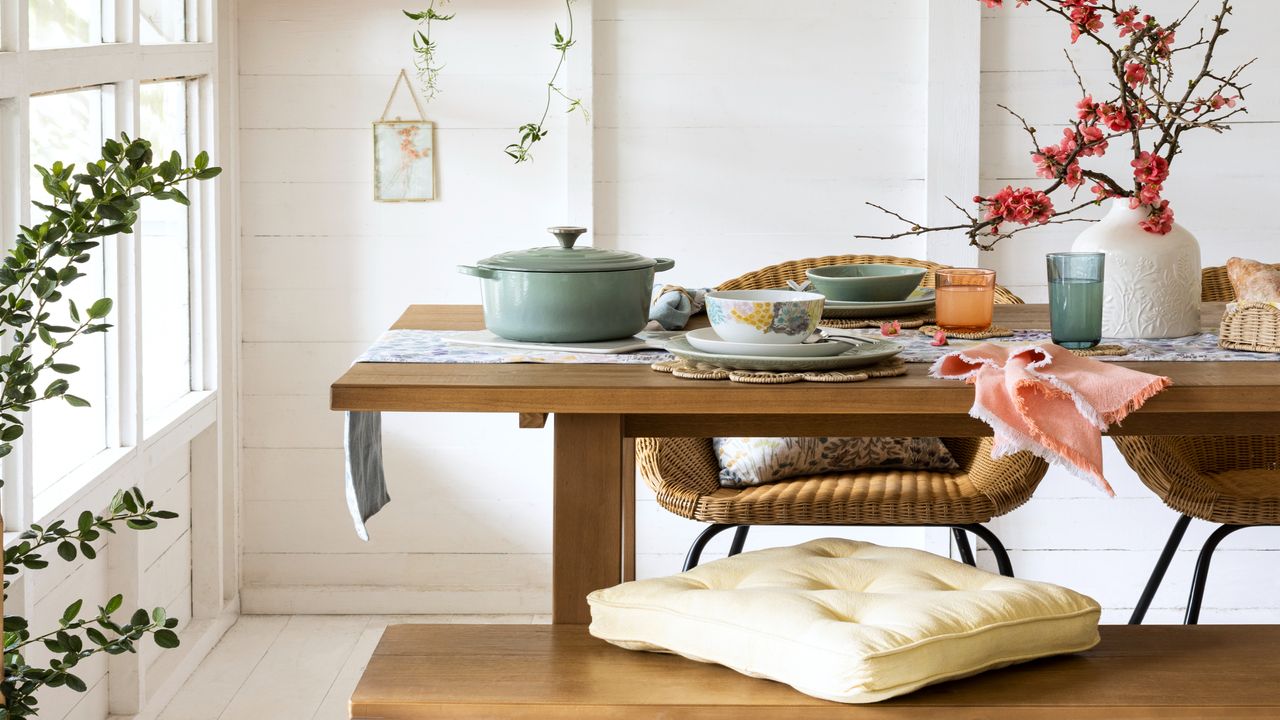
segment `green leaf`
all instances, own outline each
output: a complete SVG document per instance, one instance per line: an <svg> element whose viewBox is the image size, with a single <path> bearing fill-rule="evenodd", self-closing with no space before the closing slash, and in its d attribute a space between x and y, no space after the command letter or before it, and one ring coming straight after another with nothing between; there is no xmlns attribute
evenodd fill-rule
<svg viewBox="0 0 1280 720"><path fill-rule="evenodd" d="M101 298L93 303L88 310L88 316L92 319L101 319L109 315L113 307L113 301L109 298Z"/></svg>
<svg viewBox="0 0 1280 720"><path fill-rule="evenodd" d="M95 519L93 514L91 511L85 510L80 513L77 520L77 528L81 533L88 532L92 528Z"/></svg>
<svg viewBox="0 0 1280 720"><path fill-rule="evenodd" d="M109 615L114 613L120 609L123 603L123 596L118 594L109 599L105 607L106 614Z"/></svg>
<svg viewBox="0 0 1280 720"><path fill-rule="evenodd" d="M142 519L130 519L126 521L126 525L130 528L136 530L148 530L156 528L159 525L154 520Z"/></svg>
<svg viewBox="0 0 1280 720"><path fill-rule="evenodd" d="M22 425L7 425L0 432L0 441L7 442L11 442L21 437L25 431Z"/></svg>
<svg viewBox="0 0 1280 720"><path fill-rule="evenodd" d="M90 407L89 401L71 394L65 394L61 396L67 403L73 407L83 408L86 407Z"/></svg>
<svg viewBox="0 0 1280 720"><path fill-rule="evenodd" d="M209 159L208 153L206 151L202 151L194 158L194 167L198 170L203 170L207 168Z"/></svg>
<svg viewBox="0 0 1280 720"><path fill-rule="evenodd" d="M54 372L62 374L70 374L78 372L81 369L76 365L65 363L54 363L49 366Z"/></svg>
<svg viewBox="0 0 1280 720"><path fill-rule="evenodd" d="M77 549L74 543L65 540L57 545L57 552L62 559L69 562L74 560L77 556Z"/></svg>
<svg viewBox="0 0 1280 720"><path fill-rule="evenodd" d="M82 693L87 691L87 686L85 682L75 675L67 674L65 677L65 685L76 692Z"/></svg>
<svg viewBox="0 0 1280 720"><path fill-rule="evenodd" d="M156 644L162 648L171 649L179 646L180 640L176 633L168 629L163 629L156 632L153 637Z"/></svg>
<svg viewBox="0 0 1280 720"><path fill-rule="evenodd" d="M71 623L76 619L80 612L83 604L83 600L78 599L67 607L61 619L61 624L65 626Z"/></svg>
<svg viewBox="0 0 1280 720"><path fill-rule="evenodd" d="M147 611L143 609L137 609L132 615L130 619L130 625L137 627L144 626L150 624L150 617Z"/></svg>

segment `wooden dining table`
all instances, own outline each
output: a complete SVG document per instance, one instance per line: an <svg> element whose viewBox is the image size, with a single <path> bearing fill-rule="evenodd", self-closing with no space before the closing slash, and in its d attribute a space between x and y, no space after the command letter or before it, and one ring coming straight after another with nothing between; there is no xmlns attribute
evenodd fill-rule
<svg viewBox="0 0 1280 720"><path fill-rule="evenodd" d="M985 436L991 428L968 416L974 390L964 383L931 379L926 364L909 364L906 375L848 384L810 383L759 385L677 379L639 364L459 364L357 363L330 386L332 411L517 413L521 427L539 427L554 415L553 624L589 623L587 593L634 577L634 439L643 437L754 436ZM1129 367L1170 377L1174 384L1109 432L1116 435L1280 435L1280 362L1183 362L1120 363ZM479 306L414 305L393 324L392 329L475 330L484 327ZM1045 305L997 305L993 322L1012 329L1047 328L1049 315ZM1220 302L1202 306L1203 327L1216 330L1224 308Z"/></svg>

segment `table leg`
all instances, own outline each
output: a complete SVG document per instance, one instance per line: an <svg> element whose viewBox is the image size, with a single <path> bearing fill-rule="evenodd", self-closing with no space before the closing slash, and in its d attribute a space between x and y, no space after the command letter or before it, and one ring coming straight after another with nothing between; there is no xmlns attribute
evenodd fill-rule
<svg viewBox="0 0 1280 720"><path fill-rule="evenodd" d="M585 597L591 591L616 584L624 578L624 561L624 485L634 482L633 460L624 457L624 450L632 446L624 440L622 418L618 415L577 414L556 414L554 427L553 595L552 622L558 624L585 624L591 620ZM633 554L635 548L627 547L628 554Z"/></svg>
<svg viewBox="0 0 1280 720"><path fill-rule="evenodd" d="M634 581L636 576L636 505L635 438L625 438L623 446L622 498L622 569L623 581Z"/></svg>

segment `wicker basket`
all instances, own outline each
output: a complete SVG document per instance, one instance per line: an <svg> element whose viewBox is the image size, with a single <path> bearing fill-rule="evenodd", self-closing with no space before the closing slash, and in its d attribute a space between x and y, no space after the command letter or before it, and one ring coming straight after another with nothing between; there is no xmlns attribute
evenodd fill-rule
<svg viewBox="0 0 1280 720"><path fill-rule="evenodd" d="M1280 353L1280 309L1271 303L1243 302L1236 304L1225 312L1220 327L1219 344L1222 348L1255 352Z"/></svg>

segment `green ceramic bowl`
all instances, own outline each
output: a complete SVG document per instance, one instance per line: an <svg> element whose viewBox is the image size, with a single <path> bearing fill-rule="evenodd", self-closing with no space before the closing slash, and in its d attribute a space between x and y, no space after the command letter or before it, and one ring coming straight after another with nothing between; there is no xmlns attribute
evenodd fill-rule
<svg viewBox="0 0 1280 720"><path fill-rule="evenodd" d="M863 302L887 302L904 300L919 286L926 272L923 268L886 264L850 264L812 268L805 274L816 290L831 300Z"/></svg>

